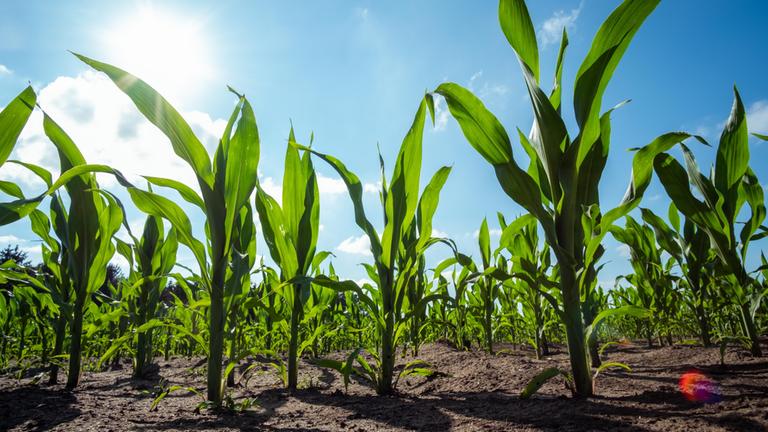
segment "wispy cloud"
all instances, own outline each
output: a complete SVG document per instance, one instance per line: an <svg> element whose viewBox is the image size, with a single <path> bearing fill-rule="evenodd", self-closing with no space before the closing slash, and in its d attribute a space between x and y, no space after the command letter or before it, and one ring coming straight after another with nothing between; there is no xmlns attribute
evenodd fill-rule
<svg viewBox="0 0 768 432"><path fill-rule="evenodd" d="M13 72L9 68L2 64L0 64L0 76L7 75L11 75Z"/></svg>
<svg viewBox="0 0 768 432"><path fill-rule="evenodd" d="M747 111L747 120L750 131L764 134L768 134L768 100L760 100L750 105L749 109Z"/></svg>
<svg viewBox="0 0 768 432"><path fill-rule="evenodd" d="M486 80L482 80L483 74L482 70L473 74L470 78L467 84L467 88L482 99L488 96L496 95L503 96L509 92L509 87L503 84L491 83Z"/></svg>
<svg viewBox="0 0 768 432"><path fill-rule="evenodd" d="M538 33L539 39L542 45L545 46L558 43L561 38L563 28L569 30L573 28L579 16L583 6L583 2L581 2L577 8L573 9L568 13L564 10L557 11L541 25Z"/></svg>
<svg viewBox="0 0 768 432"><path fill-rule="evenodd" d="M470 78L468 84L468 89L472 91L476 91L476 82L482 77L483 73L483 71L482 70L473 74Z"/></svg>
<svg viewBox="0 0 768 432"><path fill-rule="evenodd" d="M620 244L622 245L617 246L615 250L622 258L629 259L631 258L631 255L629 246L625 244Z"/></svg>
<svg viewBox="0 0 768 432"><path fill-rule="evenodd" d="M14 235L0 235L0 244L13 244L26 243L27 241L28 240L22 239Z"/></svg>
<svg viewBox="0 0 768 432"><path fill-rule="evenodd" d="M435 116L435 120L434 131L442 131L446 128L450 114L445 99L440 95L436 94L432 97L434 97Z"/></svg>

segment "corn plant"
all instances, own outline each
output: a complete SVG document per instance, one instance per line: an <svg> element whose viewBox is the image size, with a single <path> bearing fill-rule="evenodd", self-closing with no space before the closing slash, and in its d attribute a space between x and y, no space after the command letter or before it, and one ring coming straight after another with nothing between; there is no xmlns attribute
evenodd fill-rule
<svg viewBox="0 0 768 432"><path fill-rule="evenodd" d="M382 178L381 200L384 207L384 229L380 236L366 215L362 201L363 189L359 178L340 161L334 157L303 147L331 165L335 169L347 186L354 208L356 222L370 240L371 250L375 264L369 273L373 277L375 286L366 284L366 291L353 281L339 282L324 278L315 278L316 283L344 291L354 291L376 325L376 342L379 348L376 358L376 372L368 374L375 380L377 394L390 394L393 390L395 351L405 332L410 315L403 307L407 293L407 283L419 270L419 259L429 247L441 240L432 237L432 219L437 207L440 191L452 168L443 167L436 171L420 196L419 185L422 156L422 137L428 103L426 98L421 102L412 125L401 146L390 182ZM424 305L441 297L437 294L421 298L410 310L417 311Z"/></svg>
<svg viewBox="0 0 768 432"><path fill-rule="evenodd" d="M226 273L224 302L227 313L227 326L226 335L228 336L229 348L227 367L225 371L228 386L232 388L235 384L235 366L240 359L251 352L250 347L243 341L244 337L242 322L247 316L249 309L246 304L252 294L251 279L251 272L256 260L256 229L253 212L250 204L246 204L241 209L235 220L232 238L233 250L230 263L230 270Z"/></svg>
<svg viewBox="0 0 768 432"><path fill-rule="evenodd" d="M711 327L708 308L711 295L711 286L714 276L713 272L714 256L707 233L686 217L681 228L680 217L677 209L672 202L669 208L668 214L669 224L649 209L641 209L643 220L652 226L659 244L677 263L681 270L686 295L685 298L695 315L703 345L707 347L712 346L711 333Z"/></svg>
<svg viewBox="0 0 768 432"><path fill-rule="evenodd" d="M477 278L470 293L476 300L477 308L479 313L478 317L483 329L485 348L489 354L493 354L493 315L495 310L501 283L494 279L492 275L485 273L494 264L493 259L503 260L503 258L497 254L492 255L491 251L489 230L486 218L484 218L481 224L478 236L478 242L482 264L483 275ZM497 267L505 268L507 266L503 264Z"/></svg>
<svg viewBox="0 0 768 432"><path fill-rule="evenodd" d="M680 295L675 289L678 277L671 274L673 260L669 259L665 262L662 256L663 249L657 244L655 233L650 226L638 223L633 217L626 216L626 228L612 227L611 232L616 239L628 246L630 253L630 261L634 272L623 277L631 284L642 307L653 312L653 321L648 320L647 336L649 347L652 343L653 328L658 329L659 333L670 329L673 313L680 301Z"/></svg>
<svg viewBox="0 0 768 432"><path fill-rule="evenodd" d="M471 344L469 335L471 331L468 322L467 291L470 285L477 277L477 272L470 269L476 266L469 261L457 268L458 261L456 257L449 257L435 267L434 274L442 276L442 272L449 267L453 267L451 273L451 281L454 293L452 297L449 292L447 280L442 281L440 285L442 289L439 293L449 300L440 302L437 309L432 309L443 313L439 323L444 327L444 335L450 333L454 346L460 349L469 349Z"/></svg>
<svg viewBox="0 0 768 432"><path fill-rule="evenodd" d="M42 280L59 308L59 312L54 325L55 340L52 355L55 358L59 357L63 352L66 327L72 316L72 309L71 300L74 296L72 281L69 275L69 266L70 254L65 242L59 242L56 238L66 238L68 214L59 194L55 194L51 197L50 208L50 220L42 211L36 210L30 214L30 218L32 230L43 241L42 248L43 265ZM53 362L50 369L49 384L56 384L58 380L58 362ZM55 235L50 235L52 229Z"/></svg>
<svg viewBox="0 0 768 432"><path fill-rule="evenodd" d="M714 166L709 177L701 173L689 148L681 144L685 162L685 168L671 155L663 152L654 158L654 169L669 196L680 211L708 235L711 247L719 258L716 269L723 278L721 286L740 309L743 333L750 341L750 351L755 356L762 355L754 319L754 305L759 297L757 285L746 269L745 264L749 245L765 217L764 192L755 174L749 166L749 137L744 107L738 91L734 87L734 100L731 112L720 138ZM746 203L750 215L740 231L736 231L736 220Z"/></svg>
<svg viewBox="0 0 768 432"><path fill-rule="evenodd" d="M191 166L196 176L200 194L187 185L175 180L151 177L146 179L151 183L176 190L181 197L203 211L206 217L207 247L193 236L190 221L179 206L165 197L133 187L123 180L135 205L143 212L168 220L177 232L178 241L192 251L199 267L203 286L210 292L207 397L214 407L220 407L222 400L222 377L225 318L225 285L228 269L235 255L242 252L232 240L237 218L256 187L260 144L253 110L245 97L235 92L238 102L229 120L212 160L188 124L174 108L150 86L138 78L114 66L77 55L83 62L104 73L131 99L142 114L168 137L175 153Z"/></svg>
<svg viewBox="0 0 768 432"><path fill-rule="evenodd" d="M311 282L307 277L314 259L319 229L319 195L317 179L309 152L305 151L303 157L296 146L293 130L291 130L285 157L285 171L283 179L282 207L259 186L257 186L256 207L262 224L264 237L269 248L270 254L281 270L280 279L290 285L284 294L290 309L290 329L288 359L288 391L296 392L298 364L299 328L306 303L310 296Z"/></svg>
<svg viewBox="0 0 768 432"><path fill-rule="evenodd" d="M71 338L69 358L69 370L66 387L71 389L77 386L79 380L81 364L81 341L83 329L83 313L92 296L105 281L107 266L115 251L112 238L123 222L123 214L119 205L111 195L100 193L94 174L83 173L67 182L65 187L70 200L69 210L66 214L66 220L60 222L66 227L60 230L62 235L59 239L69 253L67 265L74 293L73 315L71 325ZM48 115L44 114L43 126L46 134L57 148L62 173L74 167L87 165L84 158L73 141Z"/></svg>
<svg viewBox="0 0 768 432"><path fill-rule="evenodd" d="M525 325L533 329L532 345L538 359L549 354L545 331L550 324L548 317L549 310L557 310L557 300L552 296L552 283L550 249L548 245L540 245L535 219L527 216L522 216L508 226L513 228L508 229L505 225L499 245L510 253L511 269L513 273L520 275L527 275L527 278L518 278L512 279L504 286L505 290L513 291L519 300ZM518 312L516 303L515 310L509 313ZM554 306L550 303L553 299L556 303Z"/></svg>
<svg viewBox="0 0 768 432"><path fill-rule="evenodd" d="M601 242L613 222L637 206L650 181L653 156L690 136L684 133L668 133L657 138L633 159L631 181L625 197L617 207L600 215L598 187L610 148L610 110L601 115L602 96L608 83L637 30L659 2L655 0L626 0L611 14L599 29L575 79L574 110L579 131L575 138L570 138L561 113L561 93L562 61L568 39L564 30L555 73L555 85L548 97L540 87L539 58L534 27L524 0L502 0L499 5L499 16L501 27L519 60L534 113L534 123L529 136L518 133L522 145L531 162L527 171L520 168L514 158L509 136L497 118L469 91L455 83L443 83L434 91L446 99L451 114L457 121L470 145L493 166L498 180L504 192L536 218L558 262L564 310L563 314L576 393L582 397L593 394L580 300L581 287L591 287L595 272L590 270L602 252Z"/></svg>
<svg viewBox="0 0 768 432"><path fill-rule="evenodd" d="M166 236L162 218L154 216L148 216L144 223L143 232L140 238L133 238L133 245L117 240L118 251L125 257L129 264L130 272L127 282L129 292L124 293L124 301L127 305L132 318L132 324L138 328L142 326L159 315L160 299L161 292L165 288L167 277L175 264L178 245L175 228L171 228ZM153 328L143 332L137 333L134 360L134 377L142 377L147 366L152 362L154 346L153 341Z"/></svg>

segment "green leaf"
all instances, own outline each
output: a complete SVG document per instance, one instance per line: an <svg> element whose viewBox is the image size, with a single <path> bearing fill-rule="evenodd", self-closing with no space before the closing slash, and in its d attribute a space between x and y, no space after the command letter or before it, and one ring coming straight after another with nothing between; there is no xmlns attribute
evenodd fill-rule
<svg viewBox="0 0 768 432"><path fill-rule="evenodd" d="M623 369L627 372L632 372L631 367L624 363L618 362L605 362L600 365L596 370L593 376L593 387L596 387L595 383L597 378L602 371L609 369L614 369L618 368Z"/></svg>
<svg viewBox="0 0 768 432"><path fill-rule="evenodd" d="M235 217L243 206L247 203L258 181L258 166L260 151L260 142L254 113L250 104L247 99L241 96L242 104L241 115L234 133L225 150L226 154L225 181L223 190L226 214L224 224L224 244L229 244Z"/></svg>
<svg viewBox="0 0 768 432"><path fill-rule="evenodd" d="M745 112L738 90L734 87L734 100L732 110L721 136L716 157L714 182L717 189L725 197L735 201L738 184L748 168L749 160L749 150L747 124Z"/></svg>
<svg viewBox="0 0 768 432"><path fill-rule="evenodd" d="M176 154L183 159L191 166L202 185L213 186L211 163L205 148L193 132L191 128L171 104L145 82L131 74L114 66L94 60L76 53L72 53L79 59L93 68L104 73L131 99L142 114L168 137Z"/></svg>
<svg viewBox="0 0 768 432"><path fill-rule="evenodd" d="M143 176L151 184L158 186L171 188L177 191L184 200L198 207L205 212L205 204L203 200L197 192L187 185L181 182L172 179L149 176Z"/></svg>
<svg viewBox="0 0 768 432"><path fill-rule="evenodd" d="M592 322L592 324L586 328L585 334L585 338L587 341L591 340L594 333L596 332L603 320L611 317L620 316L631 316L639 318L645 318L651 316L651 311L645 308L640 307L638 306L629 305L617 307L618 308L604 310L597 315Z"/></svg>
<svg viewBox="0 0 768 432"><path fill-rule="evenodd" d="M521 393L520 396L521 399L529 399L533 395L548 381L553 378L563 374L563 373L559 368L555 367L551 367L544 370L533 377L528 383Z"/></svg>
<svg viewBox="0 0 768 432"><path fill-rule="evenodd" d="M561 107L562 81L562 76L564 57L566 49L569 43L566 29L564 26L562 34L561 43L558 54L555 71L555 77L553 87L550 96L550 100L554 108L560 113Z"/></svg>
<svg viewBox="0 0 768 432"><path fill-rule="evenodd" d="M371 250L375 258L381 256L382 247L377 233L374 227L366 216L362 200L363 192L362 184L357 176L352 172L339 160L332 156L318 152L307 147L296 144L298 148L312 153L328 163L340 176L346 185L353 204L355 215L355 222L366 234L369 238L371 245Z"/></svg>
<svg viewBox="0 0 768 432"><path fill-rule="evenodd" d="M52 175L49 171L42 167L37 165L20 161L14 160L9 160L6 162L10 163L17 164L26 168L33 172L36 175L44 182L47 187L50 187L52 184Z"/></svg>
<svg viewBox="0 0 768 432"><path fill-rule="evenodd" d="M417 250L421 250L429 238L432 234L432 221L438 205L440 193L451 171L451 168L443 166L433 176L422 193L419 203L417 218L419 226L419 233L420 237L417 246Z"/></svg>
<svg viewBox="0 0 768 432"><path fill-rule="evenodd" d="M515 51L521 63L527 67L531 72L537 84L539 80L539 56L535 30L526 5L525 0L501 0L499 3L499 17L500 25L508 41Z"/></svg>
<svg viewBox="0 0 768 432"><path fill-rule="evenodd" d="M298 266L296 253L292 238L286 228L283 212L277 202L262 189L258 184L255 202L255 207L262 225L263 234L272 258L282 270L284 277L290 278L297 274Z"/></svg>
<svg viewBox="0 0 768 432"><path fill-rule="evenodd" d="M693 137L702 142L707 143L701 137L682 132L671 132L659 136L647 145L637 150L633 158L632 164L631 181L620 204L606 213L601 220L599 234L593 237L588 244L585 261L590 262L600 246L605 235L609 232L609 228L619 219L638 206L651 181L655 161L657 156L670 149L674 146L688 138ZM687 177L683 184L687 185Z"/></svg>
<svg viewBox="0 0 768 432"><path fill-rule="evenodd" d="M491 252L490 247L490 236L487 221L484 217L479 232L478 240L484 269L490 268L490 256Z"/></svg>
<svg viewBox="0 0 768 432"><path fill-rule="evenodd" d="M579 148L577 162L578 167L600 134L599 120L603 93L617 66L635 34L645 20L656 7L661 0L625 0L606 20L599 29L592 43L590 50L581 65L577 74L574 92L574 109L576 120L580 130Z"/></svg>
<svg viewBox="0 0 768 432"><path fill-rule="evenodd" d="M182 209L174 202L162 196L135 188L128 188L128 191L136 207L143 212L151 215L161 217L169 221L176 230L179 242L187 246L192 252L195 257L200 268L200 271L206 281L208 280L207 272L207 264L205 252L205 246L194 236L191 223L189 219Z"/></svg>
<svg viewBox="0 0 768 432"><path fill-rule="evenodd" d="M386 268L392 268L403 237L408 230L415 216L419 198L419 191L422 160L422 149L423 133L426 111L426 101L422 99L412 124L400 147L385 202L385 219L386 223L381 237L382 251L380 261Z"/></svg>
<svg viewBox="0 0 768 432"><path fill-rule="evenodd" d="M443 83L434 91L445 98L450 112L459 124L465 136L472 147L491 164L495 166L513 161L512 147L506 131L498 120L484 105L481 101L468 90L455 83Z"/></svg>
<svg viewBox="0 0 768 432"><path fill-rule="evenodd" d="M35 106L37 96L31 86L29 86L12 100L0 113L0 165L5 163L12 151Z"/></svg>

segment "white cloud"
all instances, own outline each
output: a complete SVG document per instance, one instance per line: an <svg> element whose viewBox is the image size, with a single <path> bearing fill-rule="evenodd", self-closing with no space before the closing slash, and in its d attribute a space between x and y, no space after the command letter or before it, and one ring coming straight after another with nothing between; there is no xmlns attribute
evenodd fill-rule
<svg viewBox="0 0 768 432"><path fill-rule="evenodd" d="M368 19L369 15L369 9L367 8L358 8L357 11L357 15L364 21Z"/></svg>
<svg viewBox="0 0 768 432"><path fill-rule="evenodd" d="M359 237L349 237L342 241L336 248L336 250L350 254L370 256L372 255L370 251L370 241L367 235L364 234Z"/></svg>
<svg viewBox="0 0 768 432"><path fill-rule="evenodd" d="M768 134L768 100L761 100L752 104L747 111L747 120L750 132L755 132L763 134Z"/></svg>
<svg viewBox="0 0 768 432"><path fill-rule="evenodd" d="M437 237L448 238L449 236L447 233L436 228L433 228L432 231L432 237Z"/></svg>
<svg viewBox="0 0 768 432"><path fill-rule="evenodd" d="M0 235L0 244L7 244L16 243L14 244L22 243L26 243L27 241L28 240L22 239L14 235Z"/></svg>
<svg viewBox="0 0 768 432"><path fill-rule="evenodd" d="M282 183L278 183L271 177L267 177L260 181L260 185L265 192L281 204L282 198Z"/></svg>
<svg viewBox="0 0 768 432"><path fill-rule="evenodd" d="M0 76L7 75L11 75L13 72L9 68L2 64L0 64Z"/></svg>
<svg viewBox="0 0 768 432"><path fill-rule="evenodd" d="M373 281L367 278L361 278L354 281L358 286L362 287L363 285L368 284L372 286L374 285Z"/></svg>
<svg viewBox="0 0 768 432"><path fill-rule="evenodd" d="M197 182L192 170L184 161L174 154L168 139L139 113L131 101L107 77L92 71L87 71L74 77L60 76L40 90L38 100L41 106L64 130L74 141L88 162L109 165L121 171L132 181L143 187L144 182L139 175L151 175L176 179L197 189ZM59 161L55 148L47 139L42 128L42 114L38 109L32 115L11 157L40 165L58 174ZM225 120L211 118L208 114L197 111L181 112L198 137L212 153L226 124ZM13 164L5 164L1 171L3 177L24 183L41 185L40 181L26 170ZM102 186L109 187L115 184L114 177L99 174L99 180Z"/></svg>
<svg viewBox="0 0 768 432"><path fill-rule="evenodd" d="M563 10L556 11L552 16L543 23L539 30L538 35L543 46L559 43L562 35L563 28L570 30L574 26L576 21L579 16L583 6L583 2L576 8L567 13Z"/></svg>
<svg viewBox="0 0 768 432"><path fill-rule="evenodd" d="M346 185L342 179L340 178L327 177L323 175L318 173L317 177L318 185L319 190L321 194L330 195L338 195L347 193L347 189Z"/></svg>
<svg viewBox="0 0 768 432"><path fill-rule="evenodd" d="M128 224L131 230L131 232L136 238L140 238L142 236L146 219L145 217L141 217L129 221ZM119 239L124 241L128 243L134 243L124 226L121 226L116 235Z"/></svg>
<svg viewBox="0 0 768 432"><path fill-rule="evenodd" d="M502 84L492 84L486 81L482 81L482 85L479 85L484 71L478 71L470 77L467 86L468 89L482 99L491 96L503 96L509 92L509 87Z"/></svg>
<svg viewBox="0 0 768 432"><path fill-rule="evenodd" d="M615 250L621 257L626 259L630 259L631 257L630 247L629 246L625 244L620 244L622 245L617 246Z"/></svg>
<svg viewBox="0 0 768 432"><path fill-rule="evenodd" d="M493 229L489 229L489 236L492 237L501 237L502 231L500 228L491 228ZM479 229L473 232L472 235L475 238L479 238L479 233L480 233Z"/></svg>
<svg viewBox="0 0 768 432"><path fill-rule="evenodd" d="M372 183L368 182L363 185L363 189L365 193L378 194L380 193L382 185L381 181L377 181L376 183Z"/></svg>

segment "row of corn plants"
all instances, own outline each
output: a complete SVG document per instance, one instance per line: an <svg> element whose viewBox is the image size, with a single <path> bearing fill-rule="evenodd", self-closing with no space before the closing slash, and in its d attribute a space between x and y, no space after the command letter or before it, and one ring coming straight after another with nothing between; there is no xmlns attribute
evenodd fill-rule
<svg viewBox="0 0 768 432"><path fill-rule="evenodd" d="M352 373L369 382L379 395L392 394L400 377L436 373L416 356L425 342L444 341L460 349L480 348L492 354L508 350L508 343L541 359L566 344L571 370L545 370L522 394L529 395L547 378L565 373L575 396L588 397L594 393L593 376L606 367L627 366L603 361L606 344L624 337L669 344L697 337L705 346L739 341L755 356L761 356L760 335L765 333L768 264L748 269L748 247L766 236L764 192L749 162L749 137L743 104L738 93L716 150L716 162L710 177L701 173L685 140L702 138L683 132L667 132L635 151L626 194L614 208L601 206L599 188L610 149L612 112L618 107L603 110L602 97L625 51L659 0L626 0L602 23L577 73L573 97L576 131L569 133L561 104L563 64L569 40L564 30L551 91L542 90L537 37L524 0L500 0L499 24L519 61L533 112L533 123L527 135L518 128L516 137L529 163L526 169L518 165L509 133L473 92L455 83L445 83L422 97L389 175L381 155L380 228L367 216L361 179L337 158L298 141L291 127L285 152L282 197L269 196L257 176L261 146L255 115L247 97L230 88L237 102L216 148L210 155L177 110L144 81L117 67L78 55L84 63L108 76L146 118L166 135L174 152L190 166L198 182L194 187L170 178L144 177L146 188L136 186L110 166L88 164L73 139L43 110L43 129L58 153L61 175L57 178L41 167L8 158L37 104L34 89L26 88L0 112L0 164L15 163L41 178L46 190L30 197L14 182L0 181L0 190L10 199L0 204L0 225L26 220L41 241L42 262L35 267L19 254L8 254L0 264L1 368L20 374L34 366L45 366L49 383L57 383L60 366L68 367L66 388L76 388L84 368L93 370L125 357L132 359L134 377L144 377L156 356L206 357L206 404L217 409L230 402L226 388L247 381L255 370L241 366L245 357L266 357L290 393L299 390L301 358L342 373L347 384ZM494 245L487 218L479 226L477 251L460 251L452 240L433 236L433 217L452 168L444 166L422 182L423 132L429 118L434 122L436 98L443 98L469 144L491 165L503 191L526 212L510 221L498 214L500 237ZM346 184L357 224L369 241L372 261L364 265L370 283L343 280L335 271L331 252L317 250L320 204L315 161L329 165ZM597 283L607 234L629 247L632 271L608 288ZM133 233L125 218L125 203L97 183L96 172L114 176L146 220L141 233ZM638 206L655 173L673 203L665 218ZM194 232L189 214L159 189L181 198L204 218L204 238ZM438 244L447 247L449 257L431 268L426 252ZM256 237L262 235L274 266L257 261ZM186 268L175 261L180 246L192 252L197 268ZM117 254L128 263L123 277L110 277ZM675 146L683 150L684 166L668 153ZM413 359L399 366L396 359L410 351ZM327 355L338 351L345 353L343 362Z"/></svg>

